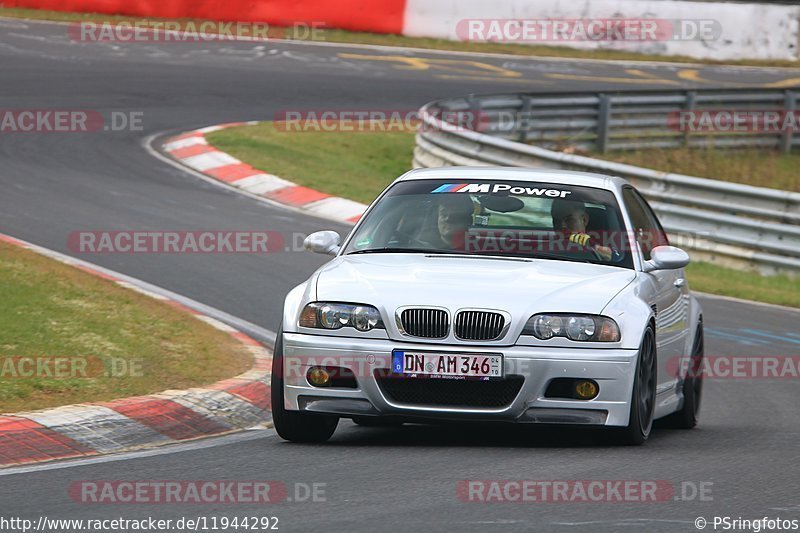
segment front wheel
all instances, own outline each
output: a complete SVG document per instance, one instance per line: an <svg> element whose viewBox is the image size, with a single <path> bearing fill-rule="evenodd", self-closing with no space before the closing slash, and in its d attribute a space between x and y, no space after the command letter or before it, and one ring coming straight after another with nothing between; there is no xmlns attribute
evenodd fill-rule
<svg viewBox="0 0 800 533"><path fill-rule="evenodd" d="M283 346L282 331L277 337L273 354L271 385L271 403L273 424L279 436L286 440L294 442L324 442L330 439L338 425L339 417L305 413L298 411L289 411L285 409L283 393L284 385L283 377L284 373Z"/></svg>
<svg viewBox="0 0 800 533"><path fill-rule="evenodd" d="M648 326L644 334L638 357L631 402L629 425L621 431L621 439L624 444L631 445L642 445L649 437L653 423L657 370L657 358L655 336L652 326Z"/></svg>

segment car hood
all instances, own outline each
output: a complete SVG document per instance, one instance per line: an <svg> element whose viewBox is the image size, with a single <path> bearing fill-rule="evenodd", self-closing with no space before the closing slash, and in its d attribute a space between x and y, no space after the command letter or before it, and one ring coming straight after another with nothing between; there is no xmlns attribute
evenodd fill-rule
<svg viewBox="0 0 800 533"><path fill-rule="evenodd" d="M594 264L543 259L523 260L468 256L408 254L342 255L321 268L318 274L316 287L317 301L331 301L361 303L375 306L390 318L400 306L444 306L452 311L463 308L481 308L508 311L515 320L540 312L575 312L599 314L614 296L635 278L635 272L630 269Z"/></svg>

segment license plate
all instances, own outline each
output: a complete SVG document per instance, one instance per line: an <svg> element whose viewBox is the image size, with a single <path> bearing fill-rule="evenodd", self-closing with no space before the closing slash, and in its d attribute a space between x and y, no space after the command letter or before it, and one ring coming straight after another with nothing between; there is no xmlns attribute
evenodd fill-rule
<svg viewBox="0 0 800 533"><path fill-rule="evenodd" d="M501 379L503 375L503 354L464 354L424 352L395 350L393 353L392 374L410 377L431 377L477 379Z"/></svg>

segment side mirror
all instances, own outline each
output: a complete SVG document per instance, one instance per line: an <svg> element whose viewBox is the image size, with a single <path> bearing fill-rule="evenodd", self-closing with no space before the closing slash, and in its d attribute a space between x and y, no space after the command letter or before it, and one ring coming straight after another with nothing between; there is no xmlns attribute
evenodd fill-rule
<svg viewBox="0 0 800 533"><path fill-rule="evenodd" d="M334 231L318 231L307 236L304 241L303 245L305 249L317 253L332 255L336 255L340 248L341 236Z"/></svg>
<svg viewBox="0 0 800 533"><path fill-rule="evenodd" d="M690 260L689 255L682 249L672 246L657 246L651 250L651 260L644 262L644 271L649 272L659 270L670 270L684 268L689 264Z"/></svg>

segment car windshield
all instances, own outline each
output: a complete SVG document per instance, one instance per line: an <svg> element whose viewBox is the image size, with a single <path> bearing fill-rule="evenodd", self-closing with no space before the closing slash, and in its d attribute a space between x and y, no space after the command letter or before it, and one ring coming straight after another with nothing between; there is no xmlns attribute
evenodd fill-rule
<svg viewBox="0 0 800 533"><path fill-rule="evenodd" d="M487 180L457 183L434 180L411 180L396 183L369 212L347 244L343 254L386 253L439 253L541 258L596 263L633 268L630 249L615 196L610 191L588 187L539 182Z"/></svg>

